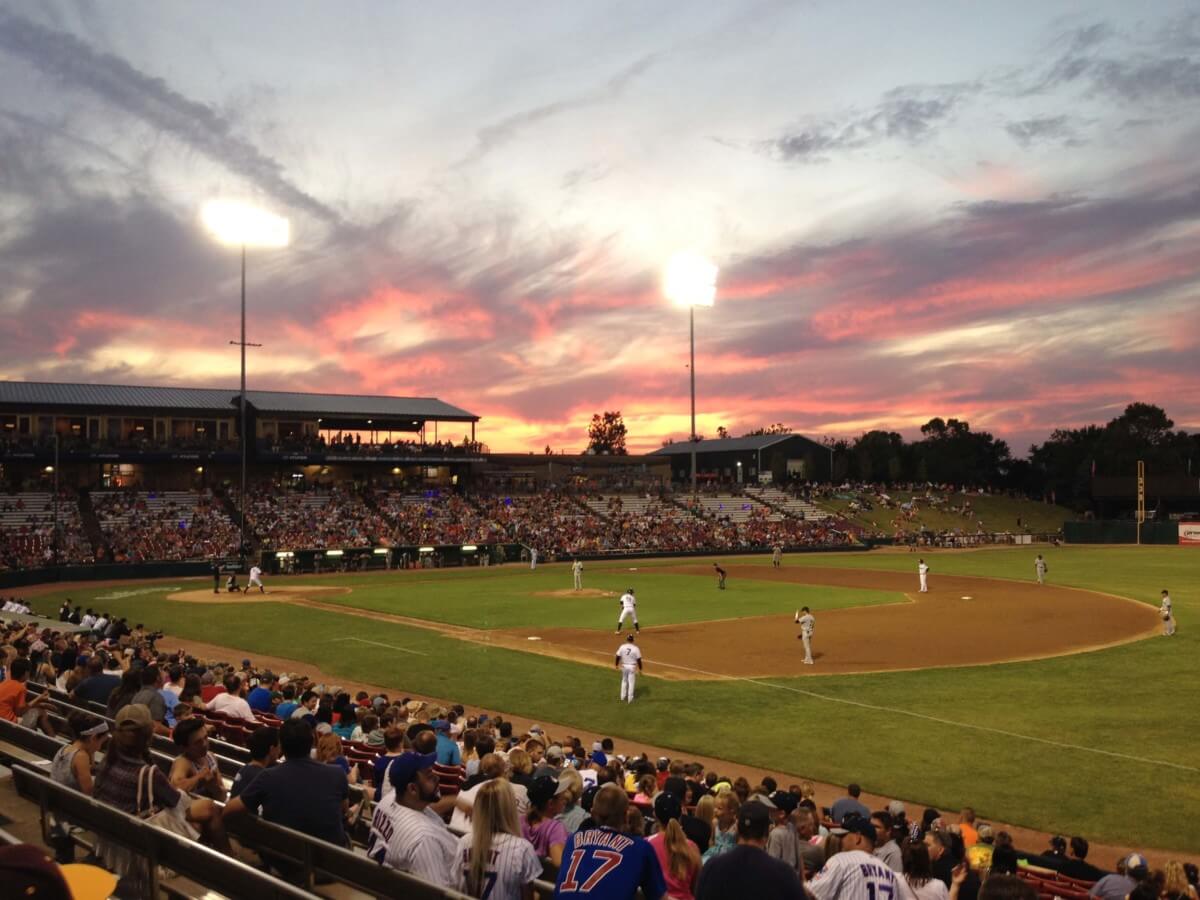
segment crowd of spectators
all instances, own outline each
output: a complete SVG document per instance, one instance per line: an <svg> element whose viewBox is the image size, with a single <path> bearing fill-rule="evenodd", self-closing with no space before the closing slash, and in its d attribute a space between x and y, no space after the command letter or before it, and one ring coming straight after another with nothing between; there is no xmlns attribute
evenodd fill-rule
<svg viewBox="0 0 1200 900"><path fill-rule="evenodd" d="M1095 865L1084 838L1052 838L1046 848L1029 852L1015 847L1012 836L966 809L950 816L931 808L911 817L902 802L871 810L853 783L830 807L819 806L811 782L782 785L768 775L750 781L685 760L619 753L612 739L591 742L534 725L523 731L504 718L404 697L317 684L300 674L269 672L244 659L237 665L159 651L143 626L90 628L71 634L46 620L0 625L0 718L54 735L66 718L65 742L49 766L52 779L137 815L136 786L155 733L171 737L178 753L169 771L152 772L157 802L179 815L178 826L218 850L233 853L224 824L252 814L344 847L361 841L368 856L436 884L486 897L489 884L507 883L510 896L522 896L536 878L548 877L562 896L606 865L616 873L605 897L702 898L779 897L868 900L881 894L927 900L1059 897L1110 900L1196 900L1196 869L1173 861L1154 872L1139 853L1112 860L1114 872ZM246 744L250 759L232 779L222 777L208 740L214 737ZM136 879L137 867L101 837L97 858L129 879ZM73 706L27 691L30 684L66 691ZM105 704L108 722L86 711L88 699ZM59 615L78 614L67 602Z"/></svg>
<svg viewBox="0 0 1200 900"><path fill-rule="evenodd" d="M297 435L259 439L259 449L276 454L298 453L315 454L352 455L365 457L398 455L403 456L469 456L488 452L486 444L464 437L462 442L407 440L389 438L363 441L360 432L342 433L333 434Z"/></svg>
<svg viewBox="0 0 1200 900"><path fill-rule="evenodd" d="M120 563L196 560L237 553L239 530L211 492L175 492L161 496L155 492L128 491L92 493L91 500L104 542L97 554L99 560Z"/></svg>
<svg viewBox="0 0 1200 900"><path fill-rule="evenodd" d="M56 537L54 496L52 492L30 492L0 495L0 570L36 568L56 564L85 564L93 561L93 550L82 529L77 495L64 488L59 494L57 508L57 541Z"/></svg>
<svg viewBox="0 0 1200 900"><path fill-rule="evenodd" d="M473 543L479 545L502 543L510 539L501 517L492 514L487 505L477 505L454 493L432 490L413 495L391 492L378 492L376 498L378 507L394 526L390 533L391 543L396 546L413 545L457 545Z"/></svg>
<svg viewBox="0 0 1200 900"><path fill-rule="evenodd" d="M369 547L386 543L393 527L353 486L335 486L311 490L281 489L268 484L250 488L246 514L248 526L255 532L265 550ZM241 502L237 491L231 493L235 503Z"/></svg>

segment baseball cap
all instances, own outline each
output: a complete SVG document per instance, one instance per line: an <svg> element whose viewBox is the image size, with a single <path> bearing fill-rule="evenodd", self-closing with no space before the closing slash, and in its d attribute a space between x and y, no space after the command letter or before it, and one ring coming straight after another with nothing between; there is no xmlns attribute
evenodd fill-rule
<svg viewBox="0 0 1200 900"><path fill-rule="evenodd" d="M847 816L843 819L842 826L846 833L851 833L858 834L869 839L874 845L876 838L876 832L875 827L870 820L861 816Z"/></svg>
<svg viewBox="0 0 1200 900"><path fill-rule="evenodd" d="M670 760L666 757L661 757L657 759L656 767L658 771L665 771L669 769Z"/></svg>
<svg viewBox="0 0 1200 900"><path fill-rule="evenodd" d="M565 792L568 788L565 781L547 775L543 775L534 778L527 789L529 800L532 806L540 807L557 795Z"/></svg>
<svg viewBox="0 0 1200 900"><path fill-rule="evenodd" d="M769 797L776 808L784 811L790 814L797 808L800 798L796 795L788 791L778 790Z"/></svg>
<svg viewBox="0 0 1200 900"><path fill-rule="evenodd" d="M440 731L449 732L450 725L448 721L444 719L435 719L429 723L434 731Z"/></svg>
<svg viewBox="0 0 1200 900"><path fill-rule="evenodd" d="M760 803L769 810L776 810L778 808L771 798L766 795L759 793L751 795L750 801Z"/></svg>
<svg viewBox="0 0 1200 900"><path fill-rule="evenodd" d="M532 724L528 730L530 734L543 734L543 730L540 725L536 724Z"/></svg>
<svg viewBox="0 0 1200 900"><path fill-rule="evenodd" d="M739 808L737 821L739 832L764 832L770 826L770 811L764 804L756 800L750 800Z"/></svg>
<svg viewBox="0 0 1200 900"><path fill-rule="evenodd" d="M412 751L408 751L395 758L388 769L388 777L398 794L402 792L415 777L418 772L432 767L437 759L437 753L421 754Z"/></svg>
<svg viewBox="0 0 1200 900"><path fill-rule="evenodd" d="M893 817L897 817L906 815L906 808L904 803L897 800L893 800L887 805L887 810Z"/></svg>
<svg viewBox="0 0 1200 900"><path fill-rule="evenodd" d="M249 668L251 665L251 660L248 658L244 658L242 661L242 668Z"/></svg>
<svg viewBox="0 0 1200 900"><path fill-rule="evenodd" d="M560 761L564 759L564 752L562 747L558 745L552 745L546 749L545 754L546 759L556 759Z"/></svg>
<svg viewBox="0 0 1200 900"><path fill-rule="evenodd" d="M81 864L58 866L41 848L28 844L18 844L0 849L0 879L9 886L13 896L32 897L42 900L98 900L109 897L116 887L118 877L97 866Z"/></svg>
<svg viewBox="0 0 1200 900"><path fill-rule="evenodd" d="M1148 862L1146 858L1140 854L1136 853L1132 853L1125 859L1126 873L1132 877L1139 878L1131 873L1138 869L1148 870Z"/></svg>
<svg viewBox="0 0 1200 900"><path fill-rule="evenodd" d="M332 733L332 725L327 722L319 722L315 728L315 734L320 735L328 734Z"/></svg>
<svg viewBox="0 0 1200 900"><path fill-rule="evenodd" d="M665 823L673 819L679 819L682 815L682 805L679 799L674 793L662 792L655 799L653 805L655 817L660 821Z"/></svg>
<svg viewBox="0 0 1200 900"><path fill-rule="evenodd" d="M115 719L116 729L129 728L139 728L152 729L153 721L149 708L143 704L128 704L119 710Z"/></svg>

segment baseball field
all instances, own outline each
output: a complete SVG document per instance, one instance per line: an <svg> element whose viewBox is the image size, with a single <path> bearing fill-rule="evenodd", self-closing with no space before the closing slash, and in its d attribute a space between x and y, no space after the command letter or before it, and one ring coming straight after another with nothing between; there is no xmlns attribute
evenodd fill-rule
<svg viewBox="0 0 1200 900"><path fill-rule="evenodd" d="M835 783L857 780L865 789L952 810L972 803L984 817L1134 847L1200 852L1200 831L1180 825L1200 799L1200 754L1194 732L1195 699L1199 692L1200 558L1184 547L1043 549L1051 569L1046 587L1034 584L1032 548L925 553L931 569L929 594L917 594L916 555L893 552L788 555L779 570L765 557L724 557L728 587L718 591L709 560L652 560L586 564L583 592L574 593L568 565L456 569L267 579L267 596L215 596L204 581L74 587L44 594L39 609L70 597L173 635L227 647L235 655L267 654L306 661L337 677L438 697ZM619 594L630 586L636 590L646 668L633 706L617 702L618 677L612 667ZM803 666L792 613L805 604L816 614L815 666ZM1164 638L1156 612L1160 589L1171 589L1179 634Z"/></svg>

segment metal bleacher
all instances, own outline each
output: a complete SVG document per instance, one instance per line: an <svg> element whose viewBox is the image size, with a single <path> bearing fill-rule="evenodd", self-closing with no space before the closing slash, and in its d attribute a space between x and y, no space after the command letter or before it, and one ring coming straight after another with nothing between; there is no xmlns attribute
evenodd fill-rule
<svg viewBox="0 0 1200 900"><path fill-rule="evenodd" d="M812 503L793 496L775 487L748 487L745 493L795 518L801 518L810 522L817 522L829 517L829 513Z"/></svg>

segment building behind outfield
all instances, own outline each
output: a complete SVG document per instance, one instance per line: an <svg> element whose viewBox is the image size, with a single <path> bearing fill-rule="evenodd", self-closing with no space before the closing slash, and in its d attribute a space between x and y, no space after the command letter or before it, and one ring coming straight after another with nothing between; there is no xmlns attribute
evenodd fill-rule
<svg viewBox="0 0 1200 900"><path fill-rule="evenodd" d="M769 434L733 438L702 440L694 443L683 441L669 444L649 455L670 461L672 480L681 483L690 481L691 453L695 449L698 482L721 484L746 484L781 483L791 479L830 481L831 454L829 448L801 435L793 434Z"/></svg>

